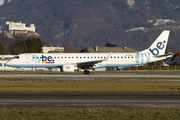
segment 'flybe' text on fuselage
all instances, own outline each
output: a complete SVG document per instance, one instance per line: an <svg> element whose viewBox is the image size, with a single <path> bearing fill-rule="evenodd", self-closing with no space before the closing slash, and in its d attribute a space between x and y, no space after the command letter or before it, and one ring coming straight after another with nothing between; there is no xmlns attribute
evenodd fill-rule
<svg viewBox="0 0 180 120"><path fill-rule="evenodd" d="M137 53L135 57L136 59L136 64L142 64L150 62L150 52L146 53Z"/></svg>
<svg viewBox="0 0 180 120"><path fill-rule="evenodd" d="M54 58L53 60L52 56L45 56L43 55L40 57L36 55L32 55L32 61L34 61L38 63L40 63L42 60L42 64L54 64Z"/></svg>

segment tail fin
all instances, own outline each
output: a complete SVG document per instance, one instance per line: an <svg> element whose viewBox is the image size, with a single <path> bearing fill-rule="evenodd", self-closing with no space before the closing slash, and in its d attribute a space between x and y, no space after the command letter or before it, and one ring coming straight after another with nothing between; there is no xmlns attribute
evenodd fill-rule
<svg viewBox="0 0 180 120"><path fill-rule="evenodd" d="M152 54L150 55L157 56L164 55L165 53L166 48L168 41L170 31L168 30L166 30L162 32L159 36L149 48L141 52L142 53L146 53L150 52Z"/></svg>

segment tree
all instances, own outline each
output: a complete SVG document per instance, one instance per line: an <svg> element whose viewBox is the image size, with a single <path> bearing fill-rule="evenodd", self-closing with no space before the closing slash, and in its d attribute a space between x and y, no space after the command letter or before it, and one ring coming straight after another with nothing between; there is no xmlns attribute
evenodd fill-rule
<svg viewBox="0 0 180 120"><path fill-rule="evenodd" d="M79 53L80 51L80 49L77 49L73 47L70 43L66 43L66 42L61 45L63 46L65 50L64 49L65 52L74 53Z"/></svg>
<svg viewBox="0 0 180 120"><path fill-rule="evenodd" d="M16 44L15 44L12 42L11 42L8 47L8 49L7 54L16 55L17 53L17 49Z"/></svg>
<svg viewBox="0 0 180 120"><path fill-rule="evenodd" d="M0 42L0 55L2 55L4 51L4 50L1 40Z"/></svg>
<svg viewBox="0 0 180 120"><path fill-rule="evenodd" d="M40 53L42 52L42 48L43 46L40 38L29 38L24 41L23 39L18 39L18 41L14 42L11 41L11 42L8 47L7 52L7 54L18 55L16 54L25 53Z"/></svg>
<svg viewBox="0 0 180 120"><path fill-rule="evenodd" d="M175 54L179 52L179 48L176 46L175 46L172 51L174 54Z"/></svg>
<svg viewBox="0 0 180 120"><path fill-rule="evenodd" d="M16 44L18 48L18 53L27 53L28 49L28 48L24 40L23 39L19 39L17 43Z"/></svg>
<svg viewBox="0 0 180 120"><path fill-rule="evenodd" d="M42 52L42 48L43 46L40 38L31 38L29 37L25 42L27 46L27 49L28 47L27 53L41 53Z"/></svg>
<svg viewBox="0 0 180 120"><path fill-rule="evenodd" d="M106 43L103 45L106 47L117 47L117 44L113 44L108 42L107 40Z"/></svg>

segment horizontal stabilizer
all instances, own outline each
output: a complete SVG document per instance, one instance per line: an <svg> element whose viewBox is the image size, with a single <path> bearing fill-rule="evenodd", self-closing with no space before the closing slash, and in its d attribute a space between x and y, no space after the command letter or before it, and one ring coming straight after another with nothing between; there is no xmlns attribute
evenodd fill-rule
<svg viewBox="0 0 180 120"><path fill-rule="evenodd" d="M165 55L153 56L154 58L167 57L167 56L170 57L174 54L163 54Z"/></svg>

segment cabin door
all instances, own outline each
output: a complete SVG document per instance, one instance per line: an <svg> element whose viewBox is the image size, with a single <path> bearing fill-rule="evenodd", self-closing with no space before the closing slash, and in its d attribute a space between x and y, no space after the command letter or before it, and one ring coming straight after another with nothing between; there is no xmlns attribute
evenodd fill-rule
<svg viewBox="0 0 180 120"><path fill-rule="evenodd" d="M30 61L30 56L31 55L27 54L26 53L25 58L26 63L29 63Z"/></svg>

